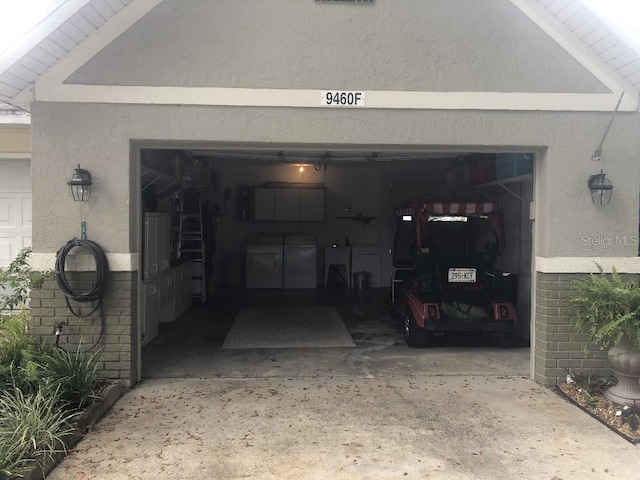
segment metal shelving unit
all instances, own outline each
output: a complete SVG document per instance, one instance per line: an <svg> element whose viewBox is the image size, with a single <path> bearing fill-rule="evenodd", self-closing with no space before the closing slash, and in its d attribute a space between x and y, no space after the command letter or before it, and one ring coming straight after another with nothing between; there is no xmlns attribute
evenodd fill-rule
<svg viewBox="0 0 640 480"><path fill-rule="evenodd" d="M188 181L183 180L166 173L154 169L143 165L141 172L141 176L142 192L154 184L157 189L158 198L168 199L166 198L176 197L185 191L191 191L198 192L204 190L201 186Z"/></svg>
<svg viewBox="0 0 640 480"><path fill-rule="evenodd" d="M513 191L507 187L507 185L520 183L533 180L533 174L527 174L525 175L515 176L475 185L469 185L462 187L456 189L460 191L465 191L485 188L492 187L496 186L502 188L510 194L519 200L523 202L523 199Z"/></svg>

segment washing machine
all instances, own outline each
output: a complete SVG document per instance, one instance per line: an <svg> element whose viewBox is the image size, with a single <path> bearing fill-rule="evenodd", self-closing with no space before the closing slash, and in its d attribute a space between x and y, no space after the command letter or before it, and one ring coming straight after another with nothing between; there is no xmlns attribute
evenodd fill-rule
<svg viewBox="0 0 640 480"><path fill-rule="evenodd" d="M287 235L284 240L283 254L284 258L283 285L285 289L310 289L317 288L317 248L315 238L310 235Z"/></svg>
<svg viewBox="0 0 640 480"><path fill-rule="evenodd" d="M279 289L283 287L283 237L275 235L254 235L249 238L246 250L246 288L253 289Z"/></svg>

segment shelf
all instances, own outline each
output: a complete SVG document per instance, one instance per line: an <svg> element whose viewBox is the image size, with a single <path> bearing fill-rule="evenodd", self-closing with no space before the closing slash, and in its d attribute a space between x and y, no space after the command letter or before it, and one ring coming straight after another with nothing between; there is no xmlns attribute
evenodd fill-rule
<svg viewBox="0 0 640 480"><path fill-rule="evenodd" d="M179 179L171 175L143 165L141 173L142 190L143 192L152 185L156 185L158 197L164 199L174 197L187 190L200 191L205 190L201 186L185 180Z"/></svg>
<svg viewBox="0 0 640 480"><path fill-rule="evenodd" d="M500 187L513 196L522 202L527 203L525 200L507 186L532 180L533 176L532 174L525 174L527 175L516 176L475 185L471 185L463 187L456 189L460 191L469 190L473 190L491 187Z"/></svg>
<svg viewBox="0 0 640 480"><path fill-rule="evenodd" d="M520 183L532 180L532 174L527 174L525 175L515 176L480 184L463 186L457 188L458 190L473 189L489 187L496 186L502 186L511 184Z"/></svg>

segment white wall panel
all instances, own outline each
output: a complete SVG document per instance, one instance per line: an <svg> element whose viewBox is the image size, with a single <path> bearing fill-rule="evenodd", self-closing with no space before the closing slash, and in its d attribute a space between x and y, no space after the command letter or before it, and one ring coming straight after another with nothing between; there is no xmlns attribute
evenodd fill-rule
<svg viewBox="0 0 640 480"><path fill-rule="evenodd" d="M31 246L32 224L32 211L30 179L30 161L26 159L0 159L0 267L6 266L22 248Z"/></svg>
<svg viewBox="0 0 640 480"><path fill-rule="evenodd" d="M0 267L8 265L14 257L17 251L14 238L3 238L0 232Z"/></svg>

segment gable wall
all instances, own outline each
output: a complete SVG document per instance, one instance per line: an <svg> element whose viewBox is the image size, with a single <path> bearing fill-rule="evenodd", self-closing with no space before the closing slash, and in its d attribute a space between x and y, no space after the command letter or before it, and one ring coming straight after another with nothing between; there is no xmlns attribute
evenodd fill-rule
<svg viewBox="0 0 640 480"><path fill-rule="evenodd" d="M377 1L372 4L320 4L310 0L219 0L212 2L181 0L165 0L78 71L66 82L80 84L311 89L352 89L418 91L446 91L551 92L602 93L608 90L508 0L428 0Z"/></svg>

